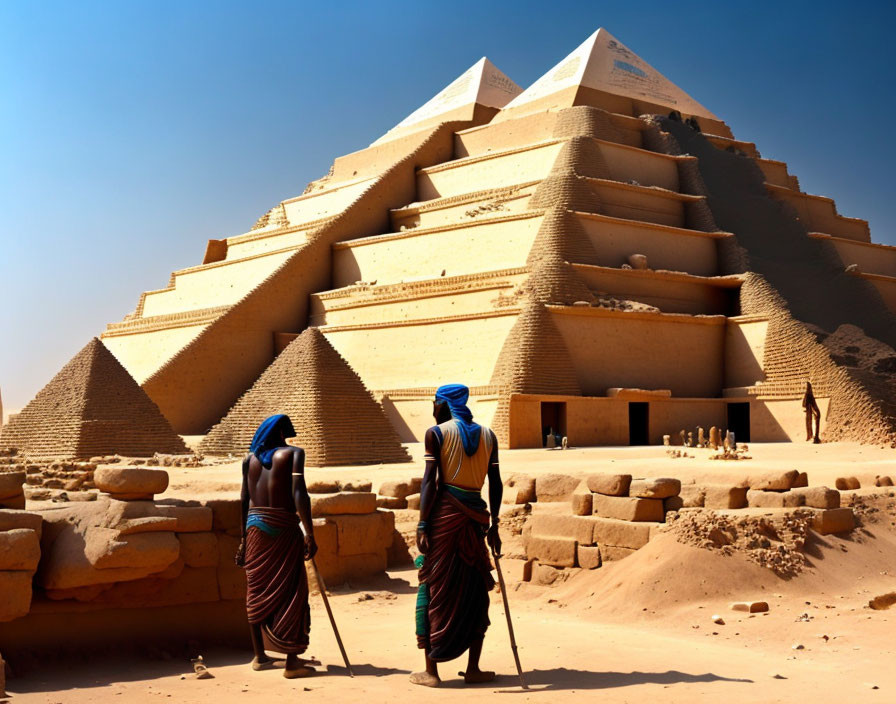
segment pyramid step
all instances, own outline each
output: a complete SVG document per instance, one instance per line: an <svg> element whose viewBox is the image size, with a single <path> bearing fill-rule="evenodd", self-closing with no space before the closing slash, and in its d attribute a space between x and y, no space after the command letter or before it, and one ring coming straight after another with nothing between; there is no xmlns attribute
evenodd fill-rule
<svg viewBox="0 0 896 704"><path fill-rule="evenodd" d="M475 314L493 310L500 300L508 298L527 276L527 268L520 268L458 276L436 278L393 284L357 284L312 295L310 324L316 326L334 326L409 321L447 315Z"/></svg>

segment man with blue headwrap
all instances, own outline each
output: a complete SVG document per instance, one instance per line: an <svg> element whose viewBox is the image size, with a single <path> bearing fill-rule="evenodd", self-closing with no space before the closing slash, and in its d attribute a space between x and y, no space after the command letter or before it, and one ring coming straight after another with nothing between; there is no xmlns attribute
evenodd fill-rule
<svg viewBox="0 0 896 704"><path fill-rule="evenodd" d="M274 661L265 653L265 648L287 654L284 677L307 677L315 670L297 656L308 648L310 630L309 591L304 561L312 558L317 550L313 530L310 501L304 479L304 454L303 449L287 445L286 438L297 435L289 418L282 414L269 417L259 427L252 441L249 454L243 462L243 480L241 496L242 540L236 555L237 564L245 567L247 575L247 610L251 638L255 655L251 666L256 670L270 669Z"/></svg>
<svg viewBox="0 0 896 704"><path fill-rule="evenodd" d="M463 677L467 684L494 680L495 672L481 671L479 663L485 633L488 627L489 591L494 587L486 541L495 554L500 554L501 542L498 531L498 520L503 491L499 469L497 441L491 430L474 422L467 404L469 389L464 385L454 384L439 387L434 400L434 414L437 424L428 430L425 437L425 468L420 498L420 520L417 533L419 580L416 620L417 646L424 650L426 669L411 675L412 683L433 687L440 685L437 663L455 659L469 649L468 665ZM482 499L481 492L486 476L489 481L489 505Z"/></svg>

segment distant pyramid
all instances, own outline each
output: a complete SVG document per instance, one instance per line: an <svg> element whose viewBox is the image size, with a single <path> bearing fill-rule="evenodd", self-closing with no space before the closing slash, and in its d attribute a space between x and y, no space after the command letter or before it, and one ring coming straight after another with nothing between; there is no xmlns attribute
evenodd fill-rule
<svg viewBox="0 0 896 704"><path fill-rule="evenodd" d="M118 453L127 456L150 456L156 453L187 453L187 448L155 405L115 357L98 338L94 338L37 394L35 398L2 429L0 444L17 448L22 452L34 457L85 457Z"/></svg>
<svg viewBox="0 0 896 704"><path fill-rule="evenodd" d="M305 449L307 464L317 466L403 462L411 460L379 403L374 400L359 377L316 327L310 327L292 341L218 424L213 427L200 446L203 452L211 454L246 453L256 429L265 418L276 413L284 413L290 417L297 432L296 444Z"/></svg>
<svg viewBox="0 0 896 704"><path fill-rule="evenodd" d="M554 107L568 107L574 104L577 89L591 89L661 105L688 115L695 115L717 120L716 116L653 68L601 27L571 53L536 81L522 93L504 106L503 114L527 105L542 110Z"/></svg>
<svg viewBox="0 0 896 704"><path fill-rule="evenodd" d="M488 108L492 114L522 93L522 88L509 78L485 57L483 57L435 96L403 120L399 124L373 143L374 145L390 141L416 130L450 120L472 120L477 109ZM492 115L484 115L485 120Z"/></svg>

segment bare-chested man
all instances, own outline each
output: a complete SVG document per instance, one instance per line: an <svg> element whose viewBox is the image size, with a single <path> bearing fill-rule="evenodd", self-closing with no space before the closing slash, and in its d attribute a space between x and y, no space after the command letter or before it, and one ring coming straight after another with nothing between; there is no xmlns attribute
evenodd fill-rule
<svg viewBox="0 0 896 704"><path fill-rule="evenodd" d="M304 452L300 448L288 446L285 439L296 434L289 417L275 414L265 420L255 433L248 457L243 461L242 506L242 540L236 556L237 564L245 567L247 574L247 610L254 655L252 666L255 670L269 669L274 661L265 653L265 648L287 654L284 676L290 678L311 676L315 670L299 657L308 647L310 630L309 593L304 561L312 558L317 550L313 532L310 502L304 479Z"/></svg>
<svg viewBox="0 0 896 704"><path fill-rule="evenodd" d="M469 649L468 665L463 677L467 684L494 680L495 672L481 671L479 663L485 633L488 626L489 592L494 586L486 543L499 555L501 547L498 524L503 488L499 470L497 442L491 429L472 422L472 415L466 404L469 394L468 387L456 384L439 387L434 402L434 416L438 424L428 430L425 437L426 465L421 491L420 516L417 533L419 581L416 621L418 646L424 650L426 669L411 675L412 683L433 687L440 685L437 663L455 659ZM487 475L489 480L489 507L482 498L480 493Z"/></svg>

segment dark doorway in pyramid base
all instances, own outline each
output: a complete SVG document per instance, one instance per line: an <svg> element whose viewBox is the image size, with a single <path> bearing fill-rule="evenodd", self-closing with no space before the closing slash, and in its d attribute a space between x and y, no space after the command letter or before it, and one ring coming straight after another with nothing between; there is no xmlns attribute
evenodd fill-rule
<svg viewBox="0 0 896 704"><path fill-rule="evenodd" d="M317 328L308 328L285 348L259 378L202 441L199 449L206 454L246 454L258 424L270 415L283 413L291 418L298 435L290 442L303 448L306 454L306 464L313 466L332 466L407 462L411 460L380 405L371 395L357 374Z"/></svg>
<svg viewBox="0 0 896 704"><path fill-rule="evenodd" d="M632 446L641 446L649 444L649 403L645 402L630 402L628 405L629 427L629 444Z"/></svg>
<svg viewBox="0 0 896 704"><path fill-rule="evenodd" d="M63 457L79 458L115 454L138 457L148 457L156 453L179 454L190 452L156 406L121 364L99 339L94 338L37 394L33 400L0 431L0 446L15 447L23 454L36 458Z"/></svg>
<svg viewBox="0 0 896 704"><path fill-rule="evenodd" d="M727 412L728 430L734 433L736 442L748 443L751 441L750 436L750 402L737 402L727 404Z"/></svg>

